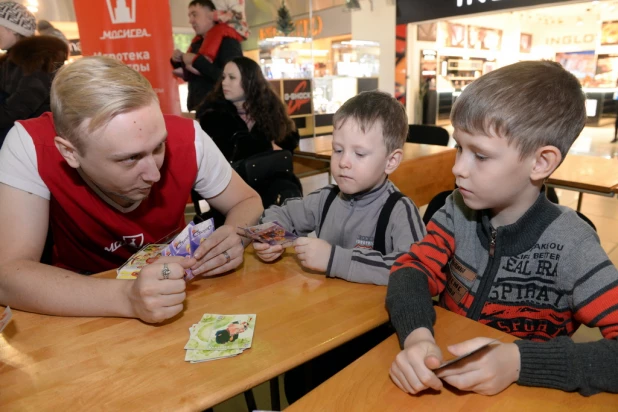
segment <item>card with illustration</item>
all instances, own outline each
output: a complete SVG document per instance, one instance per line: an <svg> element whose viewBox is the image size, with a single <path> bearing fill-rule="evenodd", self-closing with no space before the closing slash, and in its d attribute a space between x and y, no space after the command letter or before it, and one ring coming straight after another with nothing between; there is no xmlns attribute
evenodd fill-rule
<svg viewBox="0 0 618 412"><path fill-rule="evenodd" d="M191 255L193 255L201 243L205 241L215 230L214 224L214 220L215 219L211 218L194 226L189 229L190 249Z"/></svg>
<svg viewBox="0 0 618 412"><path fill-rule="evenodd" d="M8 324L12 318L12 313L11 308L7 306L0 314L0 333L3 333L2 332Z"/></svg>
<svg viewBox="0 0 618 412"><path fill-rule="evenodd" d="M483 345L475 349L457 357L444 362L437 368L432 371L434 372L438 371L441 369L451 365L464 359L470 356L487 347L492 344L500 341L500 339L495 339L491 341L490 341Z"/></svg>
<svg viewBox="0 0 618 412"><path fill-rule="evenodd" d="M192 363L197 363L215 360L237 356L243 352L243 350L237 349L231 349L227 350L186 350L185 361L188 361Z"/></svg>
<svg viewBox="0 0 618 412"><path fill-rule="evenodd" d="M267 243L271 245L281 245L284 247L290 247L299 236L287 231L278 221L273 221L250 227L242 228L247 236L256 241L263 243Z"/></svg>
<svg viewBox="0 0 618 412"><path fill-rule="evenodd" d="M136 279L139 273L144 266L156 262L162 255L163 250L169 245L166 244L150 244L145 246L137 252L131 256L131 258L117 270L117 279Z"/></svg>
<svg viewBox="0 0 618 412"><path fill-rule="evenodd" d="M220 350L237 349L246 349L251 347L255 325L256 314L230 315L225 315L205 314L199 324L200 326L196 327L184 349Z"/></svg>
<svg viewBox="0 0 618 412"><path fill-rule="evenodd" d="M190 256L192 255L190 243L190 229L195 225L191 221L169 245L163 252L163 256Z"/></svg>

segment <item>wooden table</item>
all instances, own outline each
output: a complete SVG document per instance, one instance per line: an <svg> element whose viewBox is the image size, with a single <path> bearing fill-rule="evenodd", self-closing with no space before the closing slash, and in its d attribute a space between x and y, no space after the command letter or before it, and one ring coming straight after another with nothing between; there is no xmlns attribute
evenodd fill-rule
<svg viewBox="0 0 618 412"><path fill-rule="evenodd" d="M102 318L64 318L14 311L13 320L0 338L0 411L53 410L202 410L264 382L387 321L388 317L384 305L386 287L352 283L304 271L290 254L275 264L262 264L252 253L246 252L244 266L236 272L217 278L198 280L189 285L184 312L171 321L157 326L146 324L134 319ZM189 337L188 328L205 313L234 314L257 313L253 347L237 357L196 364L184 362L184 346ZM114 277L113 271L103 276Z"/></svg>
<svg viewBox="0 0 618 412"><path fill-rule="evenodd" d="M472 393L461 392L447 385L441 392L432 391L416 396L408 395L395 386L389 376L389 369L396 355L400 351L396 336L392 336L291 406L285 411L356 411L492 411L506 412L541 411L545 412L580 411L616 411L618 407L618 395L610 394L598 394L591 397L584 397L576 393L571 393L550 389L525 387L514 384L496 396L485 396ZM499 331L437 307L437 322L435 328L435 336L444 354L448 354L445 346L479 336L494 338L502 337L502 342L512 342L515 338Z"/></svg>
<svg viewBox="0 0 618 412"><path fill-rule="evenodd" d="M603 196L613 197L618 190L618 161L615 159L610 159L599 157L568 154L564 161L554 173L548 178L547 185L562 189L579 191L577 211L580 211L583 197L583 193L588 193Z"/></svg>
<svg viewBox="0 0 618 412"><path fill-rule="evenodd" d="M390 177L391 181L407 196L413 200L417 206L426 205L437 194L443 191L455 189L455 178L451 171L455 161L456 149L442 146L411 143L405 143L403 160L398 168ZM299 148L294 154L317 160L329 161L332 154L332 136L322 136L314 138L300 139Z"/></svg>

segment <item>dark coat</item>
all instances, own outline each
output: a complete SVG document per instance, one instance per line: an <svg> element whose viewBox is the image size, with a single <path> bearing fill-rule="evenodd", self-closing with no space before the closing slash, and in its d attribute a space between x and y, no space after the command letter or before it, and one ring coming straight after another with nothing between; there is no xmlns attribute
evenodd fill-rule
<svg viewBox="0 0 618 412"><path fill-rule="evenodd" d="M225 65L234 58L243 56L240 43L235 39L228 37L224 37L219 48L216 58L212 63L205 57L197 54L205 38L197 35L190 47L189 52L197 55L192 65L201 75L194 74L185 69L183 63L170 60L173 68L182 67L184 72L184 80L188 82L188 91L187 106L189 111L197 109L206 96L214 87L221 77Z"/></svg>
<svg viewBox="0 0 618 412"><path fill-rule="evenodd" d="M236 161L244 159L252 155L272 150L271 138L266 135L261 125L256 123L250 131L244 121L238 114L236 107L230 102L225 100L206 104L199 110L199 119L201 127L213 140L228 161ZM299 143L299 135L297 131L293 131L286 136L282 142L276 144L282 148L293 153Z"/></svg>
<svg viewBox="0 0 618 412"><path fill-rule="evenodd" d="M44 36L34 36L20 40L0 58L0 146L15 121L38 117L43 113L50 110L50 94L51 84L57 69L61 67L68 56L68 45L56 37Z"/></svg>

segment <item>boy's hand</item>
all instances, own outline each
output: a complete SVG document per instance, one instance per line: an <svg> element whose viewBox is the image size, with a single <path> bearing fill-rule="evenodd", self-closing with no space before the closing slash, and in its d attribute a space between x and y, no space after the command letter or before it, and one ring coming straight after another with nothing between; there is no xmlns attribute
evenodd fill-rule
<svg viewBox="0 0 618 412"><path fill-rule="evenodd" d="M519 349L514 343L493 345L438 372L437 376L456 388L465 391L470 391L485 395L493 395L502 391L519 379L520 363L520 356ZM447 347L449 351L457 356L467 353L493 340L488 338L480 337Z"/></svg>
<svg viewBox="0 0 618 412"><path fill-rule="evenodd" d="M254 242L253 247L256 253L261 260L265 262L271 262L279 258L282 254L284 250L281 245L272 245L265 243Z"/></svg>
<svg viewBox="0 0 618 412"><path fill-rule="evenodd" d="M309 269L322 272L326 272L330 257L332 246L327 242L321 239L304 237L300 237L294 241L294 245L295 251L302 265Z"/></svg>
<svg viewBox="0 0 618 412"><path fill-rule="evenodd" d="M443 387L442 383L432 370L438 367L442 361L442 355L439 347L435 344L435 340L430 331L426 328L418 328L408 335L404 343L404 348L397 356L391 367L390 372L391 378L396 385L405 392L411 394L416 394L428 388L439 390Z"/></svg>

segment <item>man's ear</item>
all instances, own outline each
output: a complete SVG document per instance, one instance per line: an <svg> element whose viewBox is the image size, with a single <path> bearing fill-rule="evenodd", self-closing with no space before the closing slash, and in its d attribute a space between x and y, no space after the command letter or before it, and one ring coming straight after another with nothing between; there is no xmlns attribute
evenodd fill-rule
<svg viewBox="0 0 618 412"><path fill-rule="evenodd" d="M542 147L537 150L534 156L534 161L530 177L534 181L543 180L550 176L560 164L562 160L562 155L560 151L557 147L548 145Z"/></svg>
<svg viewBox="0 0 618 412"><path fill-rule="evenodd" d="M54 142L58 150L62 156L67 162L70 166L76 169L80 167L79 154L73 144L67 140L59 136L54 137Z"/></svg>
<svg viewBox="0 0 618 412"><path fill-rule="evenodd" d="M401 162L403 158L403 150L401 149L396 149L396 150L389 154L387 158L387 161L385 171L386 174L389 175L395 171Z"/></svg>

